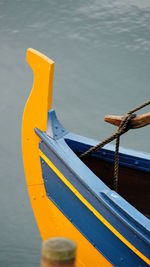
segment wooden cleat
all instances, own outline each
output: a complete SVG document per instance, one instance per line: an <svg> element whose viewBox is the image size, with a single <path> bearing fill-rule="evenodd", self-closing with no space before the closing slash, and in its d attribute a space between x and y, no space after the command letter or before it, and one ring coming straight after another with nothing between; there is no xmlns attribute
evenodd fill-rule
<svg viewBox="0 0 150 267"><path fill-rule="evenodd" d="M133 129L140 128L145 126L149 124L150 124L150 113L148 113L141 115L137 116L133 119L131 120L130 124L130 128ZM104 121L119 127L122 121L125 117L124 116L110 115L106 115L104 119Z"/></svg>

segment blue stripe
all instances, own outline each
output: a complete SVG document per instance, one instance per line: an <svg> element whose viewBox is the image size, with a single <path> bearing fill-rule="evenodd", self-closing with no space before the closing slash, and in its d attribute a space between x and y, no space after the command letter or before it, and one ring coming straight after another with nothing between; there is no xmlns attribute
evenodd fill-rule
<svg viewBox="0 0 150 267"><path fill-rule="evenodd" d="M139 266L143 267L144 266L149 266L144 262L132 251L111 232L102 222L97 219L94 215L69 189L60 179L49 167L46 163L41 160L42 164L42 171L44 182L45 187L47 195L63 213L76 227L80 231L100 252L102 254L115 266L125 267L126 266L130 266L135 267Z"/></svg>
<svg viewBox="0 0 150 267"><path fill-rule="evenodd" d="M121 219L126 216L123 212L123 210L116 210L114 206L113 208L113 203L109 203L109 207L108 204L101 193L99 197L99 199L95 196L93 192L91 193L89 189L85 186L75 174L69 170L61 160L42 142L41 144L40 142L40 148L41 150L53 163L62 173L68 180L96 210L113 226L133 245L146 256L148 257L150 256L150 252L149 243L147 240L147 233L145 233L146 229L144 228L143 227L142 235L138 234L142 230L140 229L139 229L137 223L135 226L134 223L134 217L133 219L129 217L127 218L128 222L129 223L123 223L125 222ZM130 225L134 225L134 230L128 226ZM117 212L118 216L115 215Z"/></svg>

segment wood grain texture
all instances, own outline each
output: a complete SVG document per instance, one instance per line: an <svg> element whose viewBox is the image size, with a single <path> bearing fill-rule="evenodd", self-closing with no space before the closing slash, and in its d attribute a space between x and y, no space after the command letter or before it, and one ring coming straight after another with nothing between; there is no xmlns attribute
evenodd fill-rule
<svg viewBox="0 0 150 267"><path fill-rule="evenodd" d="M148 113L141 115L137 116L133 119L131 120L130 125L131 129L134 129L143 127L150 124L150 113ZM125 117L124 116L110 115L106 115L104 119L104 121L119 127L122 121Z"/></svg>

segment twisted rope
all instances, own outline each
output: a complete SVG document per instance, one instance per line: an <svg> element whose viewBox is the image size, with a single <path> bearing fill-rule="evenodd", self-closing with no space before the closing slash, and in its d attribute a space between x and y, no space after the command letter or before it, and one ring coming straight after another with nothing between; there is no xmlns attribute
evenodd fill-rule
<svg viewBox="0 0 150 267"><path fill-rule="evenodd" d="M118 188L119 172L119 150L120 140L120 136L129 130L130 130L130 123L132 119L136 117L135 111L136 112L145 107L149 105L150 105L150 100L149 100L147 101L141 105L140 105L133 109L128 112L122 121L119 127L118 128L117 132L116 132L109 137L105 139L100 143L93 147L92 147L88 150L82 154L80 156L81 159L86 157L87 156L88 156L99 150L107 144L111 142L116 139L115 157L114 174L114 189L117 193L118 192Z"/></svg>

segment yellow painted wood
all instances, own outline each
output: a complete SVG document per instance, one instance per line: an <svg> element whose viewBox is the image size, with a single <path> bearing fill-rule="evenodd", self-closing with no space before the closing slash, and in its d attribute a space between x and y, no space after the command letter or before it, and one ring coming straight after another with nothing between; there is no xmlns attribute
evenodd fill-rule
<svg viewBox="0 0 150 267"><path fill-rule="evenodd" d="M46 131L47 123L47 116L48 110L52 108L52 90L54 66L54 62L37 51L33 49L28 49L27 54L27 61L33 70L34 78L33 87L25 108L23 116L22 135L22 146L24 166L26 179L30 198L36 221L40 231L42 239L47 239L51 237L60 236L68 237L76 242L78 246L77 257L77 267L89 267L112 266L90 243L72 224L46 196L45 188L43 183L39 152L39 139L34 132L34 128L37 127L42 131Z"/></svg>
<svg viewBox="0 0 150 267"><path fill-rule="evenodd" d="M33 49L27 49L27 61L31 67L33 71L34 77L33 87L30 95L25 107L23 116L22 133L22 145L24 165L25 173L28 185L39 184L43 183L43 178L42 180L40 161L38 153L37 154L39 143L39 138L35 135L34 128L36 127L45 132L47 126L47 122L48 110L52 108L52 89L54 66L54 62L45 56L38 52Z"/></svg>

